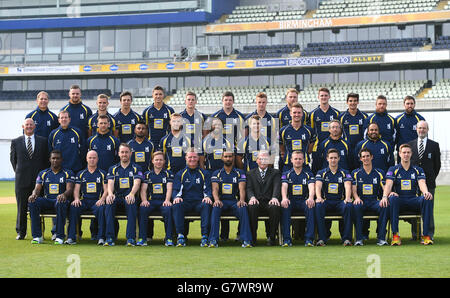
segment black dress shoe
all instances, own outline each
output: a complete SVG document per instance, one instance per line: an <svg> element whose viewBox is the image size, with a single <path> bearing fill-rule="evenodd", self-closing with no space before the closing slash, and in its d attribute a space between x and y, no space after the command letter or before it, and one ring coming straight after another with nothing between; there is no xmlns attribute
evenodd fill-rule
<svg viewBox="0 0 450 298"><path fill-rule="evenodd" d="M272 238L268 237L270 238L267 238L267 246L275 246L276 244L276 240Z"/></svg>

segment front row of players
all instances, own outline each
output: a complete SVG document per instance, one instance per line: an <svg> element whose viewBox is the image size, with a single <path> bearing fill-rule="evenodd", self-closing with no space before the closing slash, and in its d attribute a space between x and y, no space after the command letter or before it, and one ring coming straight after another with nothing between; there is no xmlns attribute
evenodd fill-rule
<svg viewBox="0 0 450 298"><path fill-rule="evenodd" d="M294 151L291 157L292 168L281 175L277 170L269 166L270 156L268 151L259 151L257 158L258 168L246 173L234 166L234 153L225 151L222 156L224 167L211 174L199 166L199 156L193 148L186 153L186 167L174 175L164 168L164 153L157 151L152 156L153 169L143 173L140 167L131 162L131 147L122 143L119 148L120 162L109 169L108 174L97 167L98 155L94 150L87 153L87 167L75 176L73 172L63 169L61 152L54 150L50 156L51 167L39 173L33 193L29 198L33 243L43 243L40 221L40 212L50 209L56 211L56 244L75 244L80 215L84 211L91 210L98 222L97 244L107 246L114 245L118 230L115 216L118 209L125 211L127 218L126 236L128 245L147 246L148 225L149 215L158 210L164 219L166 246L186 246L185 214L201 215L201 246L218 247L220 217L224 214L231 214L239 219L239 232L243 247L256 246L257 217L263 209L269 217L267 229L271 238L269 244L274 245L275 231L280 223L283 246L292 246L290 233L291 213L302 214L306 219L305 246L325 246L330 235L330 225L324 215L337 214L343 217L341 237L344 246L352 245L352 229L355 224L356 238L355 245L363 245L363 214L378 214L377 245L386 245L386 229L390 219L393 235L391 245L400 245L401 241L398 232L399 213L406 211L420 212L423 220L423 245L433 244L428 232L433 209L432 196L428 191L422 169L410 163L411 147L407 144L400 146L399 152L401 160L399 164L390 168L387 173L372 166L373 156L370 149L364 148L358 153L363 166L351 173L339 167L340 153L335 149L330 149L326 156L329 165L314 176L305 162L303 151ZM274 173L272 193L255 197L262 192L255 189L264 186L267 168ZM255 186L251 176L260 174L262 184ZM68 237L65 242L64 228L67 217L69 218ZM139 241L135 242L137 218L139 227ZM315 229L318 235L316 240Z"/></svg>

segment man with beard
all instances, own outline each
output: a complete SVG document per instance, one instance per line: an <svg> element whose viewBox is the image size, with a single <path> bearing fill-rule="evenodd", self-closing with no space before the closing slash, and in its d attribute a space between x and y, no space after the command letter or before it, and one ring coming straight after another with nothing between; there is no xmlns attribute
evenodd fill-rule
<svg viewBox="0 0 450 298"><path fill-rule="evenodd" d="M376 111L366 119L364 127L367 129L370 124L374 122L378 124L379 128L379 133L382 140L387 142L392 148L394 148L396 133L395 124L395 120L392 116L388 114L387 109L387 98L383 95L379 95L376 100Z"/></svg>

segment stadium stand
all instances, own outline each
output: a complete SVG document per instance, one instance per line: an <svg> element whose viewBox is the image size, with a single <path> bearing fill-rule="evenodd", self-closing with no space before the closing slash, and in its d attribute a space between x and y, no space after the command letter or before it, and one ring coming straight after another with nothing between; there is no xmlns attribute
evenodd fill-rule
<svg viewBox="0 0 450 298"><path fill-rule="evenodd" d="M253 5L251 6L237 6L224 22L228 23L232 23L255 22L263 22L285 20L291 20L302 19L307 11L305 10L273 11L268 11L267 5Z"/></svg>
<svg viewBox="0 0 450 298"><path fill-rule="evenodd" d="M295 44L284 44L282 45L271 45L273 46L266 45L248 46L244 46L237 57L238 59L259 58L273 58L282 57L293 53L299 50L299 46Z"/></svg>
<svg viewBox="0 0 450 298"><path fill-rule="evenodd" d="M433 10L439 1L437 0L413 0L415 1L407 0L378 0L374 1L370 0L346 0L342 1L321 1L319 8L313 15L314 18L342 17L372 15L393 14L399 14L417 12L424 12Z"/></svg>

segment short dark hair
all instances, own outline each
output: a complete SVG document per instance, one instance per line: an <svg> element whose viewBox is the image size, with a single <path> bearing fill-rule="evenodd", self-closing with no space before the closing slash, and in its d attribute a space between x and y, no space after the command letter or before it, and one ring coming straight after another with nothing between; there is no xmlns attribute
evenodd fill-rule
<svg viewBox="0 0 450 298"><path fill-rule="evenodd" d="M318 93L322 92L320 91L328 93L330 96L330 92L329 89L325 87L321 87L318 91Z"/></svg>
<svg viewBox="0 0 450 298"><path fill-rule="evenodd" d="M233 102L235 99L234 95L231 91L228 91L224 92L224 93L222 97L222 99L225 97L231 96L233 98Z"/></svg>
<svg viewBox="0 0 450 298"><path fill-rule="evenodd" d="M415 98L412 96L409 95L405 96L405 97L403 101L404 104L407 100L413 100L414 104L415 102Z"/></svg>
<svg viewBox="0 0 450 298"><path fill-rule="evenodd" d="M61 151L58 149L53 149L50 153L50 157L52 154L56 154L61 156L62 158L62 151Z"/></svg>
<svg viewBox="0 0 450 298"><path fill-rule="evenodd" d="M357 98L358 103L359 101L359 95L358 93L354 93L352 92L348 94L347 97L346 102L348 102L349 98Z"/></svg>
<svg viewBox="0 0 450 298"><path fill-rule="evenodd" d="M328 150L327 153L326 157L328 158L328 157L331 153L335 153L339 156L337 157L340 157L339 152L337 149L333 148L332 148Z"/></svg>
<svg viewBox="0 0 450 298"><path fill-rule="evenodd" d="M125 91L121 93L119 99L120 97L120 101L121 101L123 96L130 96L131 98L131 100L133 100L133 96L131 92L129 91Z"/></svg>
<svg viewBox="0 0 450 298"><path fill-rule="evenodd" d="M363 152L367 152L372 156L373 156L372 151L368 148L363 148L359 151L358 155L360 158Z"/></svg>

